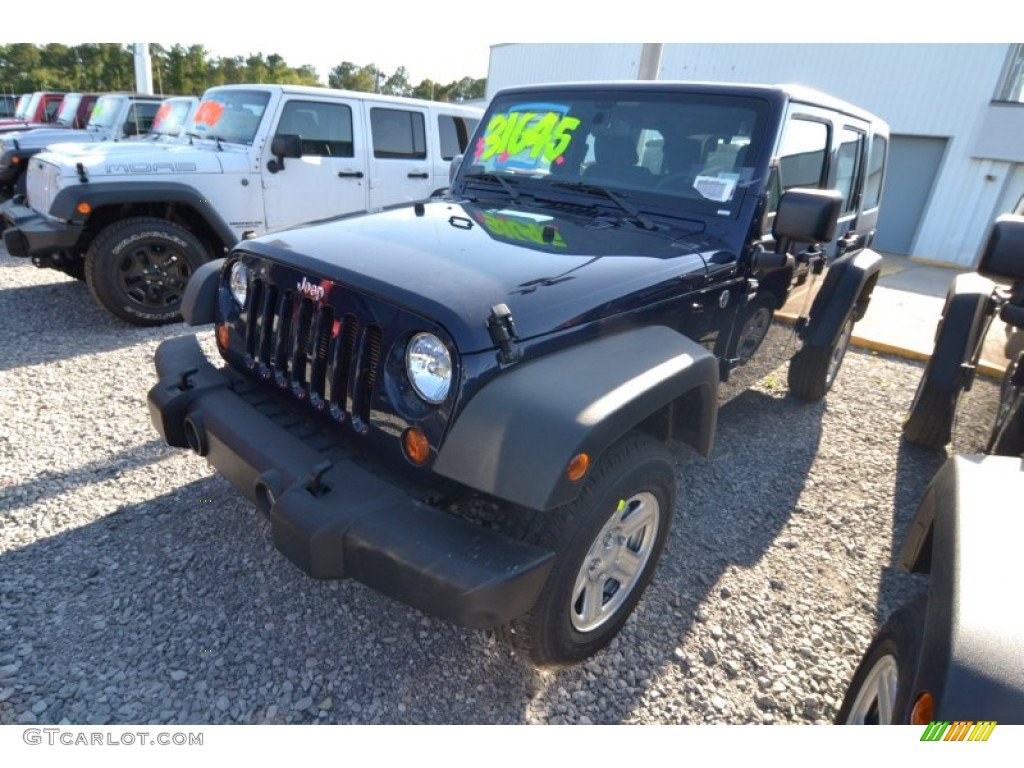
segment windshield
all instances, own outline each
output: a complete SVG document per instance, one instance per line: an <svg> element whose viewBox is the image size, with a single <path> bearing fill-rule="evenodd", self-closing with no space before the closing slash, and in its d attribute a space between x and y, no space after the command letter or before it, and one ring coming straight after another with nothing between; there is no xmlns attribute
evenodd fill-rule
<svg viewBox="0 0 1024 768"><path fill-rule="evenodd" d="M150 134L165 136L177 136L181 134L192 102L188 100L166 100L160 106L153 121Z"/></svg>
<svg viewBox="0 0 1024 768"><path fill-rule="evenodd" d="M216 138L222 141L244 144L252 144L268 102L270 93L266 91L230 89L210 89L204 96L194 116L186 127L185 132L201 138Z"/></svg>
<svg viewBox="0 0 1024 768"><path fill-rule="evenodd" d="M622 91L557 91L547 96L499 95L492 103L485 122L459 172L464 182L513 181L518 194L537 194L545 189L591 191L615 198L621 207L667 208L720 216L735 216L745 184L754 180L754 162L767 123L768 103L755 98L670 90Z"/></svg>
<svg viewBox="0 0 1024 768"><path fill-rule="evenodd" d="M72 125L75 120L79 104L83 98L81 94L68 94L63 99L59 110L56 117L56 122L65 125Z"/></svg>
<svg viewBox="0 0 1024 768"><path fill-rule="evenodd" d="M28 120L30 116L34 116L42 97L42 93L33 93L22 105L22 108L16 116L21 119Z"/></svg>
<svg viewBox="0 0 1024 768"><path fill-rule="evenodd" d="M100 97L96 102L91 113L88 123L88 127L105 128L109 128L113 126L118 116L120 104L125 97L118 95L106 95Z"/></svg>

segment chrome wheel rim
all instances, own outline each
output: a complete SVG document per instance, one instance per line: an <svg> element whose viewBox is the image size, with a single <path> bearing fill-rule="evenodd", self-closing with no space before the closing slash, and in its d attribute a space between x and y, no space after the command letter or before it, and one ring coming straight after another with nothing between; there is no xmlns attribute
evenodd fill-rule
<svg viewBox="0 0 1024 768"><path fill-rule="evenodd" d="M583 560L575 580L570 607L570 617L574 630L583 633L594 631L615 617L641 580L654 548L660 520L660 506L656 497L650 492L640 492L621 502L595 538Z"/></svg>
<svg viewBox="0 0 1024 768"><path fill-rule="evenodd" d="M882 657L875 663L866 677L857 695L846 721L847 725L892 725L898 685L898 665L894 656L890 654Z"/></svg>
<svg viewBox="0 0 1024 768"><path fill-rule="evenodd" d="M854 323L851 318L845 324L839 338L833 348L827 373L826 380L826 387L830 388L834 382L850 342Z"/></svg>

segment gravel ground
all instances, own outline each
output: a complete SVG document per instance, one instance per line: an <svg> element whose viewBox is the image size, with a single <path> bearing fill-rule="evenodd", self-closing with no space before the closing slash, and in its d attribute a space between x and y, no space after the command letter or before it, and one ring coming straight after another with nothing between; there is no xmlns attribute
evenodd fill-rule
<svg viewBox="0 0 1024 768"><path fill-rule="evenodd" d="M84 285L0 254L0 591L0 723L248 723L277 722L408 723L825 723L833 719L848 681L875 628L899 604L922 590L923 581L890 568L918 498L944 457L901 444L899 430L922 369L916 364L852 350L828 402L808 405L786 395L784 368L721 410L715 453L709 460L681 448L680 501L664 558L641 606L610 649L581 666L554 674L533 671L489 634L449 626L353 583L308 580L272 547L268 523L199 457L163 446L150 424L144 398L154 379L152 356L159 341L188 331L183 325L144 330L119 324L94 304Z"/></svg>

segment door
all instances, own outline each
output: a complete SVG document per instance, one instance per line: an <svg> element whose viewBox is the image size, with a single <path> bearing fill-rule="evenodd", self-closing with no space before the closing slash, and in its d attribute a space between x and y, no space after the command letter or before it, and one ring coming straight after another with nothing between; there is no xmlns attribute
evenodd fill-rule
<svg viewBox="0 0 1024 768"><path fill-rule="evenodd" d="M926 205L937 177L948 140L944 137L902 136L892 136L890 160L886 171L875 247L879 250L900 254L910 254Z"/></svg>
<svg viewBox="0 0 1024 768"><path fill-rule="evenodd" d="M426 132L427 109L371 106L369 110L369 122L372 141L370 204L372 210L428 198L434 189Z"/></svg>
<svg viewBox="0 0 1024 768"><path fill-rule="evenodd" d="M267 141L262 153L261 170L267 226L268 231L366 209L368 186L366 152L358 101L338 99L327 101L304 98L286 100L281 107L276 129L272 135L291 134L301 136L302 157L284 159L282 169L271 151L272 140Z"/></svg>

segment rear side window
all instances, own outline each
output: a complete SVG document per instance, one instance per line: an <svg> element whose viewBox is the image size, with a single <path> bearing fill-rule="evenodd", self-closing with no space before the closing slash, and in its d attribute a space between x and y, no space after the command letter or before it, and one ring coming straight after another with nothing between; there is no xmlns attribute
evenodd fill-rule
<svg viewBox="0 0 1024 768"><path fill-rule="evenodd" d="M371 113L371 127L374 151L374 157L380 159L426 159L425 122L423 113L403 110L380 108L372 108Z"/></svg>
<svg viewBox="0 0 1024 768"><path fill-rule="evenodd" d="M303 156L320 156L349 158L354 156L351 109L347 105L318 102L290 101L285 105L277 130L277 134L294 134L300 136Z"/></svg>
<svg viewBox="0 0 1024 768"><path fill-rule="evenodd" d="M864 196L865 196L864 209L876 208L879 204L882 190L883 178L887 149L887 140L880 136L873 136L868 165Z"/></svg>
<svg viewBox="0 0 1024 768"><path fill-rule="evenodd" d="M479 121L475 119L458 116L440 114L438 118L438 123L442 160L452 160L456 155L465 153L469 140Z"/></svg>
<svg viewBox="0 0 1024 768"><path fill-rule="evenodd" d="M837 152L836 187L843 197L843 211L848 212L856 209L856 186L858 171L861 165L861 160L865 138L864 134L850 128L843 128L840 137L840 145Z"/></svg>

